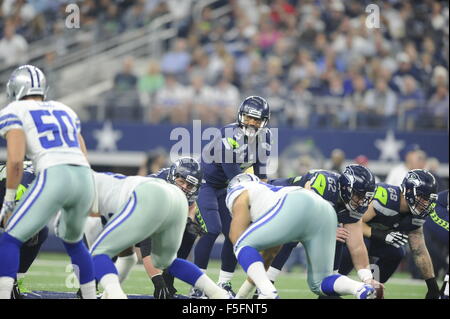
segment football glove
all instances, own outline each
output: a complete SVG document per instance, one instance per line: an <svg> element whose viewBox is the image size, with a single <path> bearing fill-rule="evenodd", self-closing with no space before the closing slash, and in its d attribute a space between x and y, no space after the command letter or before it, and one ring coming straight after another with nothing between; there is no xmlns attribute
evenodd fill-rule
<svg viewBox="0 0 450 319"><path fill-rule="evenodd" d="M372 228L372 238L374 238L383 241L388 244L398 248L404 245L408 242L408 235L402 233L397 231L389 230L384 230L376 229Z"/></svg>
<svg viewBox="0 0 450 319"><path fill-rule="evenodd" d="M186 230L190 233L197 236L202 236L206 234L205 230L197 223L193 221L189 216L187 219Z"/></svg>
<svg viewBox="0 0 450 319"><path fill-rule="evenodd" d="M155 299L173 299L173 295L169 292L169 290L166 285L164 280L162 274L154 275L151 279L155 288L154 293L154 295L153 293Z"/></svg>
<svg viewBox="0 0 450 319"><path fill-rule="evenodd" d="M0 213L0 221L3 220L4 217L9 215L14 209L15 205L15 201L6 201L6 199L3 203ZM5 227L7 226L5 225L4 225Z"/></svg>

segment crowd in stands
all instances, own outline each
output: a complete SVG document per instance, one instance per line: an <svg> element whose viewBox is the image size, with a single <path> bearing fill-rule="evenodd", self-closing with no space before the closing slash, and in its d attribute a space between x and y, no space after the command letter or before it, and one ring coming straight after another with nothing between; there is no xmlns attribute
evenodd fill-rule
<svg viewBox="0 0 450 319"><path fill-rule="evenodd" d="M126 1L112 0L90 1L79 1L82 27L92 29L98 39L107 39L127 30L144 26L157 16L170 12L177 16L178 36L167 44L167 49L161 57L152 57L148 62L148 70L143 76L138 76L131 57L125 59L123 71L114 78L114 90L103 100L114 101L130 98L143 112L130 112L131 119L153 123L189 123L194 119L200 119L208 124L219 125L235 120L236 110L243 97L250 95L261 95L267 99L272 109L271 125L296 127L371 128L410 130L432 129L447 130L449 110L448 2L433 0L418 1L296 0L233 0L216 2L214 7L206 7L199 17L193 15L192 7L197 1L168 1L154 0ZM21 1L1 0L0 27L3 37L0 41L0 63L21 63L26 61L27 42L48 36L63 19L64 7L57 1ZM370 3L379 6L379 28L369 28L366 24L369 13L365 9ZM230 5L231 11L218 19L213 16L214 9L223 5ZM40 23L42 19L55 23Z"/></svg>

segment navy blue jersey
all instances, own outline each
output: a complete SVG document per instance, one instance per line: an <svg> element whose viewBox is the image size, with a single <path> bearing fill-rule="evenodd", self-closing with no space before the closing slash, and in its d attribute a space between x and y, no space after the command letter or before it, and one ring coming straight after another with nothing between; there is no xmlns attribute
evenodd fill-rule
<svg viewBox="0 0 450 319"><path fill-rule="evenodd" d="M433 211L426 219L424 227L431 231L435 237L439 238L442 243L448 243L449 239L448 235L449 229L449 210L448 195L449 191L447 190L442 192L438 193L438 198Z"/></svg>
<svg viewBox="0 0 450 319"><path fill-rule="evenodd" d="M384 230L391 229L398 231L409 232L420 228L425 222L425 217L416 216L409 212L405 213L400 213L400 202L402 194L399 186L382 183L378 183L373 202L373 206L376 216L367 223L372 227Z"/></svg>
<svg viewBox="0 0 450 319"><path fill-rule="evenodd" d="M299 186L304 187L308 181L311 181L311 189L316 193L329 202L335 209L339 223L349 224L358 222L361 216L353 214L347 210L340 196L339 184L338 180L340 175L332 171L324 170L311 170L305 174L306 175L282 179L276 179L269 181L269 183L278 186Z"/></svg>
<svg viewBox="0 0 450 319"><path fill-rule="evenodd" d="M217 189L226 188L230 179L253 166L254 174L263 179L267 178L266 169L267 160L270 155L271 147L271 131L267 128L262 128L260 133L251 141L243 132L236 122L226 126L221 129L221 136L217 136L206 146L202 156L201 166L203 173L203 178L206 183Z"/></svg>

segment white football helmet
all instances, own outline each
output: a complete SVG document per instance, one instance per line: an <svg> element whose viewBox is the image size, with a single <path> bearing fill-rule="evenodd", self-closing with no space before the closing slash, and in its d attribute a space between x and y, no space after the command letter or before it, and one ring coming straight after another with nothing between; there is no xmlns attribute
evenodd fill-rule
<svg viewBox="0 0 450 319"><path fill-rule="evenodd" d="M38 68L34 66L30 65L23 65L14 70L9 79L6 85L6 90L7 96L10 101L16 101L20 100L26 96L35 95L40 95L45 99L47 92L47 84L45 76L43 72Z"/></svg>

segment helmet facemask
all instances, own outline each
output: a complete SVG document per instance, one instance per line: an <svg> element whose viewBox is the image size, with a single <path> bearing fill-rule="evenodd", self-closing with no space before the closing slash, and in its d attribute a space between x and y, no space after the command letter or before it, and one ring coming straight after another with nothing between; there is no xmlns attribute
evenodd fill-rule
<svg viewBox="0 0 450 319"><path fill-rule="evenodd" d="M268 120L267 118L261 118L261 112L256 110L251 110L247 113L240 113L239 116L239 123L245 135L249 137L249 138L254 137L260 133L262 128L266 127ZM244 123L249 120L248 117L252 118L256 121L260 121L260 123L259 127L258 127Z"/></svg>
<svg viewBox="0 0 450 319"><path fill-rule="evenodd" d="M414 186L414 188L408 191L404 191L404 194L411 212L412 214L423 218L431 213L434 208L437 198L437 194L431 194L427 196L424 194L419 194Z"/></svg>

